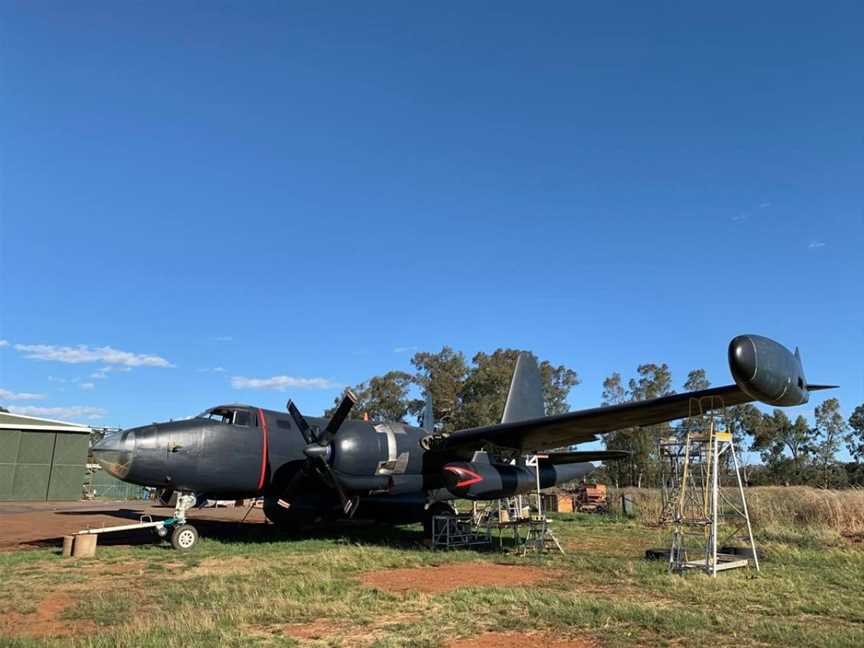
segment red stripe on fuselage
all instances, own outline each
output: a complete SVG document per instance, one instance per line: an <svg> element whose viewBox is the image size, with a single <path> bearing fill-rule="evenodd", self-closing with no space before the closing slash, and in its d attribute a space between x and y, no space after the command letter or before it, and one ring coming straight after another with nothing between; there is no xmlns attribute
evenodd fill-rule
<svg viewBox="0 0 864 648"><path fill-rule="evenodd" d="M258 486L259 491L264 487L268 456L269 436L269 432L265 415L262 409L259 408L259 418L262 429L262 457L261 468Z"/></svg>

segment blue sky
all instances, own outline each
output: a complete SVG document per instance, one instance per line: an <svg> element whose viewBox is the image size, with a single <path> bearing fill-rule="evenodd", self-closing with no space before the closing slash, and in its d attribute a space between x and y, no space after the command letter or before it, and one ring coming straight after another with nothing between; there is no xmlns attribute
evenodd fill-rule
<svg viewBox="0 0 864 648"><path fill-rule="evenodd" d="M461 3L95 3L7 2L0 5L2 97L0 112L0 376L0 405L120 427L189 415L220 402L244 401L280 409L290 395L310 414L324 409L344 386L393 368L407 369L414 349L435 350L446 344L471 354L511 345L576 369L584 381L570 395L573 408L597 405L603 378L616 369L629 377L640 362L669 362L679 387L689 368L706 367L713 384L727 384L726 344L738 332L760 333L801 348L809 380L835 382L846 413L864 400L862 297L864 221L864 52L860 40L864 11L860 3L748 3L698 7L690 3Z"/></svg>

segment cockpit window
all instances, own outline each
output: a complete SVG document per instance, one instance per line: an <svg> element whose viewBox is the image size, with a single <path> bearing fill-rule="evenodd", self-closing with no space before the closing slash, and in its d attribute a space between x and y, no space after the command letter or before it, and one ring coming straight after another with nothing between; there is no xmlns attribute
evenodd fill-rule
<svg viewBox="0 0 864 648"><path fill-rule="evenodd" d="M202 418L224 423L231 423L232 419L232 415L230 411L219 409L208 410L199 415L197 418Z"/></svg>
<svg viewBox="0 0 864 648"><path fill-rule="evenodd" d="M197 418L203 418L221 423L245 426L249 427L252 422L250 413L247 409L224 408L221 407L208 410L200 414Z"/></svg>

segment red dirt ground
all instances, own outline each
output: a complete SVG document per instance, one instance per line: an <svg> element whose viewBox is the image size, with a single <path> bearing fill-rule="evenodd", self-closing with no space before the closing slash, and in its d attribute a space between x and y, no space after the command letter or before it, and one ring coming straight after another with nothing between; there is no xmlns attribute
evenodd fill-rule
<svg viewBox="0 0 864 648"><path fill-rule="evenodd" d="M112 502L28 503L0 503L0 551L30 546L57 545L64 535L71 534L85 528L122 525L137 522L141 514L151 514L154 520L164 519L172 515L173 508L154 506L138 501L118 501ZM195 510L189 515L195 519L196 526L224 527L240 521L246 513L246 507L212 508ZM149 530L137 530L101 536L98 544L141 544L153 542L153 533ZM260 524L266 521L260 508L250 511L246 523Z"/></svg>
<svg viewBox="0 0 864 648"><path fill-rule="evenodd" d="M61 618L63 611L74 602L73 598L61 593L55 593L49 598L42 600L33 614L24 614L17 612L10 612L0 615L0 636L25 637L41 638L55 636L66 636L83 634L93 629L95 625L91 621L75 620L65 620Z"/></svg>
<svg viewBox="0 0 864 648"><path fill-rule="evenodd" d="M447 648L487 648L491 646L498 648L524 648L528 646L535 648L596 648L600 645L591 639L560 639L545 634L523 633L507 633L490 632L468 638L453 640L447 644Z"/></svg>
<svg viewBox="0 0 864 648"><path fill-rule="evenodd" d="M363 585L390 592L416 591L430 593L436 593L448 591L463 587L487 587L535 584L539 582L552 580L558 576L556 571L526 566L497 564L485 562L469 562L443 565L439 566L377 571L364 574L361 579Z"/></svg>

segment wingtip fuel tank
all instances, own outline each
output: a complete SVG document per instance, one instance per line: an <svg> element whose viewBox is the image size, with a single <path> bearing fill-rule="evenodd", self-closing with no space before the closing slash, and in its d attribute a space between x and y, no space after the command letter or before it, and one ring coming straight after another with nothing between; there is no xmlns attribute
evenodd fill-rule
<svg viewBox="0 0 864 648"><path fill-rule="evenodd" d="M779 343L766 337L755 335L739 335L732 339L729 346L729 363L731 373L738 387L746 394L754 399L770 405L785 406L801 405L809 401L809 390L798 351L794 353Z"/></svg>

